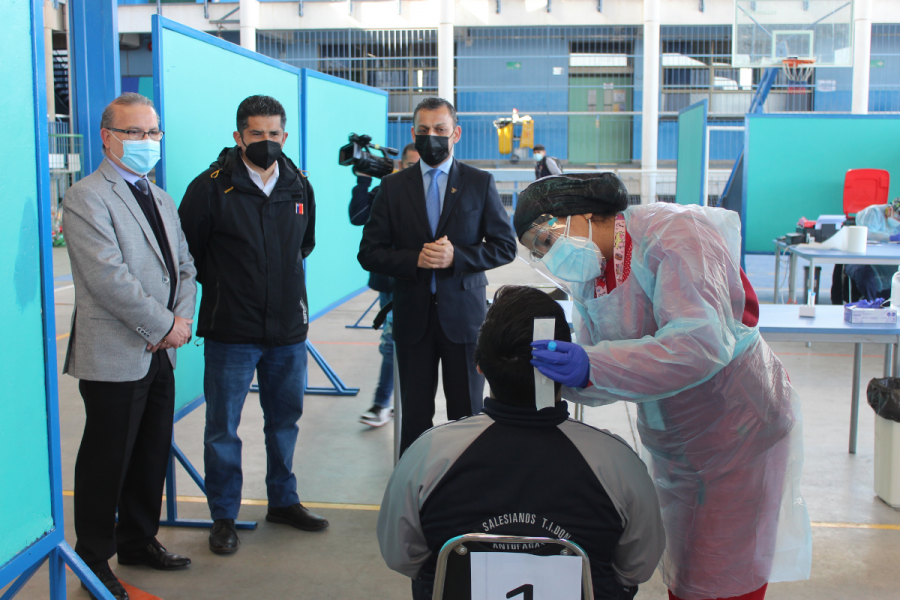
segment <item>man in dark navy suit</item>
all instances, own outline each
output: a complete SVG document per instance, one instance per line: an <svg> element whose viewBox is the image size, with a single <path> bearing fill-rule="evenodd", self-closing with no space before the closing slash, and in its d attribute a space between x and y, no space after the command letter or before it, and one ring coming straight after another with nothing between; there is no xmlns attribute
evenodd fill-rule
<svg viewBox="0 0 900 600"><path fill-rule="evenodd" d="M510 263L516 255L516 240L491 175L453 159L453 148L462 136L453 105L442 98L426 98L414 111L412 135L420 158L419 165L384 178L363 233L358 259L365 270L393 278L394 335L401 390L401 453L422 433L432 427L440 362L449 418L454 420L480 412L483 401L484 376L477 374L473 356L478 330L486 315L486 270Z"/></svg>

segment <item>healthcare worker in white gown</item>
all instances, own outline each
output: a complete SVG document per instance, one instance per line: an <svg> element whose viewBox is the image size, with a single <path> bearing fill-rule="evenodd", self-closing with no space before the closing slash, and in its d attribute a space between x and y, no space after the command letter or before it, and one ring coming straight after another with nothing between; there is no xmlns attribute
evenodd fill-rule
<svg viewBox="0 0 900 600"><path fill-rule="evenodd" d="M736 213L720 209L662 203L629 207L627 189L613 173L552 176L536 181L519 196L514 223L526 260L570 292L576 302L576 344L535 342L533 364L545 375L564 384L563 398L590 406L622 401L637 402L639 434L650 462L666 528L667 548L659 567L671 598L686 600L725 599L762 600L769 582L808 579L811 560L811 537L808 513L798 490L803 456L800 406L783 365L758 334L756 297L740 268L740 222Z"/></svg>

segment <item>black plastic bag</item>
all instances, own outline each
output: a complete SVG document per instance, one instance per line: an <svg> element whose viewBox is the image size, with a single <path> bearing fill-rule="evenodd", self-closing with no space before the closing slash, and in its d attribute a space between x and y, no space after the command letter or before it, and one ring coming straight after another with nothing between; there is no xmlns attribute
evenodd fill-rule
<svg viewBox="0 0 900 600"><path fill-rule="evenodd" d="M867 395L868 403L876 413L880 417L900 423L900 378L884 378L880 379L876 378L871 380L867 387Z"/></svg>

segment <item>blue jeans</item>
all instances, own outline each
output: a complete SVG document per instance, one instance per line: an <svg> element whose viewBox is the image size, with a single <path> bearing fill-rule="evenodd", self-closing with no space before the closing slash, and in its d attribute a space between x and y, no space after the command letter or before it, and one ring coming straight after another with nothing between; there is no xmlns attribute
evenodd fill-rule
<svg viewBox="0 0 900 600"><path fill-rule="evenodd" d="M892 266L851 265L844 265L844 272L853 280L863 297L868 300L874 300L880 296L886 297L890 294L891 278L897 267Z"/></svg>
<svg viewBox="0 0 900 600"><path fill-rule="evenodd" d="M392 406L394 349L392 336L393 316L392 311L387 317L382 332L379 350L383 357L378 385L375 392L373 403L380 408L387 408ZM379 306L382 308L392 300L392 293L379 292Z"/></svg>
<svg viewBox="0 0 900 600"><path fill-rule="evenodd" d="M258 374L260 404L263 411L267 467L266 484L269 505L274 508L290 506L299 502L296 478L292 472L292 461L298 433L297 423L302 414L307 368L307 348L305 342L287 346L269 346L254 344L226 344L207 339L204 343L205 368L204 387L206 402L206 425L204 439L205 484L212 519L236 519L239 513L242 484L241 451L242 443L237 433L243 407L255 370Z"/></svg>

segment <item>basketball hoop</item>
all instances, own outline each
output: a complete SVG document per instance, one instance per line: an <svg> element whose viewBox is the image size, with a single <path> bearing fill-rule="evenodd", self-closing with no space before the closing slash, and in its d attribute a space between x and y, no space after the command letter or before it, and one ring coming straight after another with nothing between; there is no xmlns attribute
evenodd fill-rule
<svg viewBox="0 0 900 600"><path fill-rule="evenodd" d="M792 83L806 83L809 79L814 68L815 59L801 59L793 57L782 60L782 69L788 81Z"/></svg>

